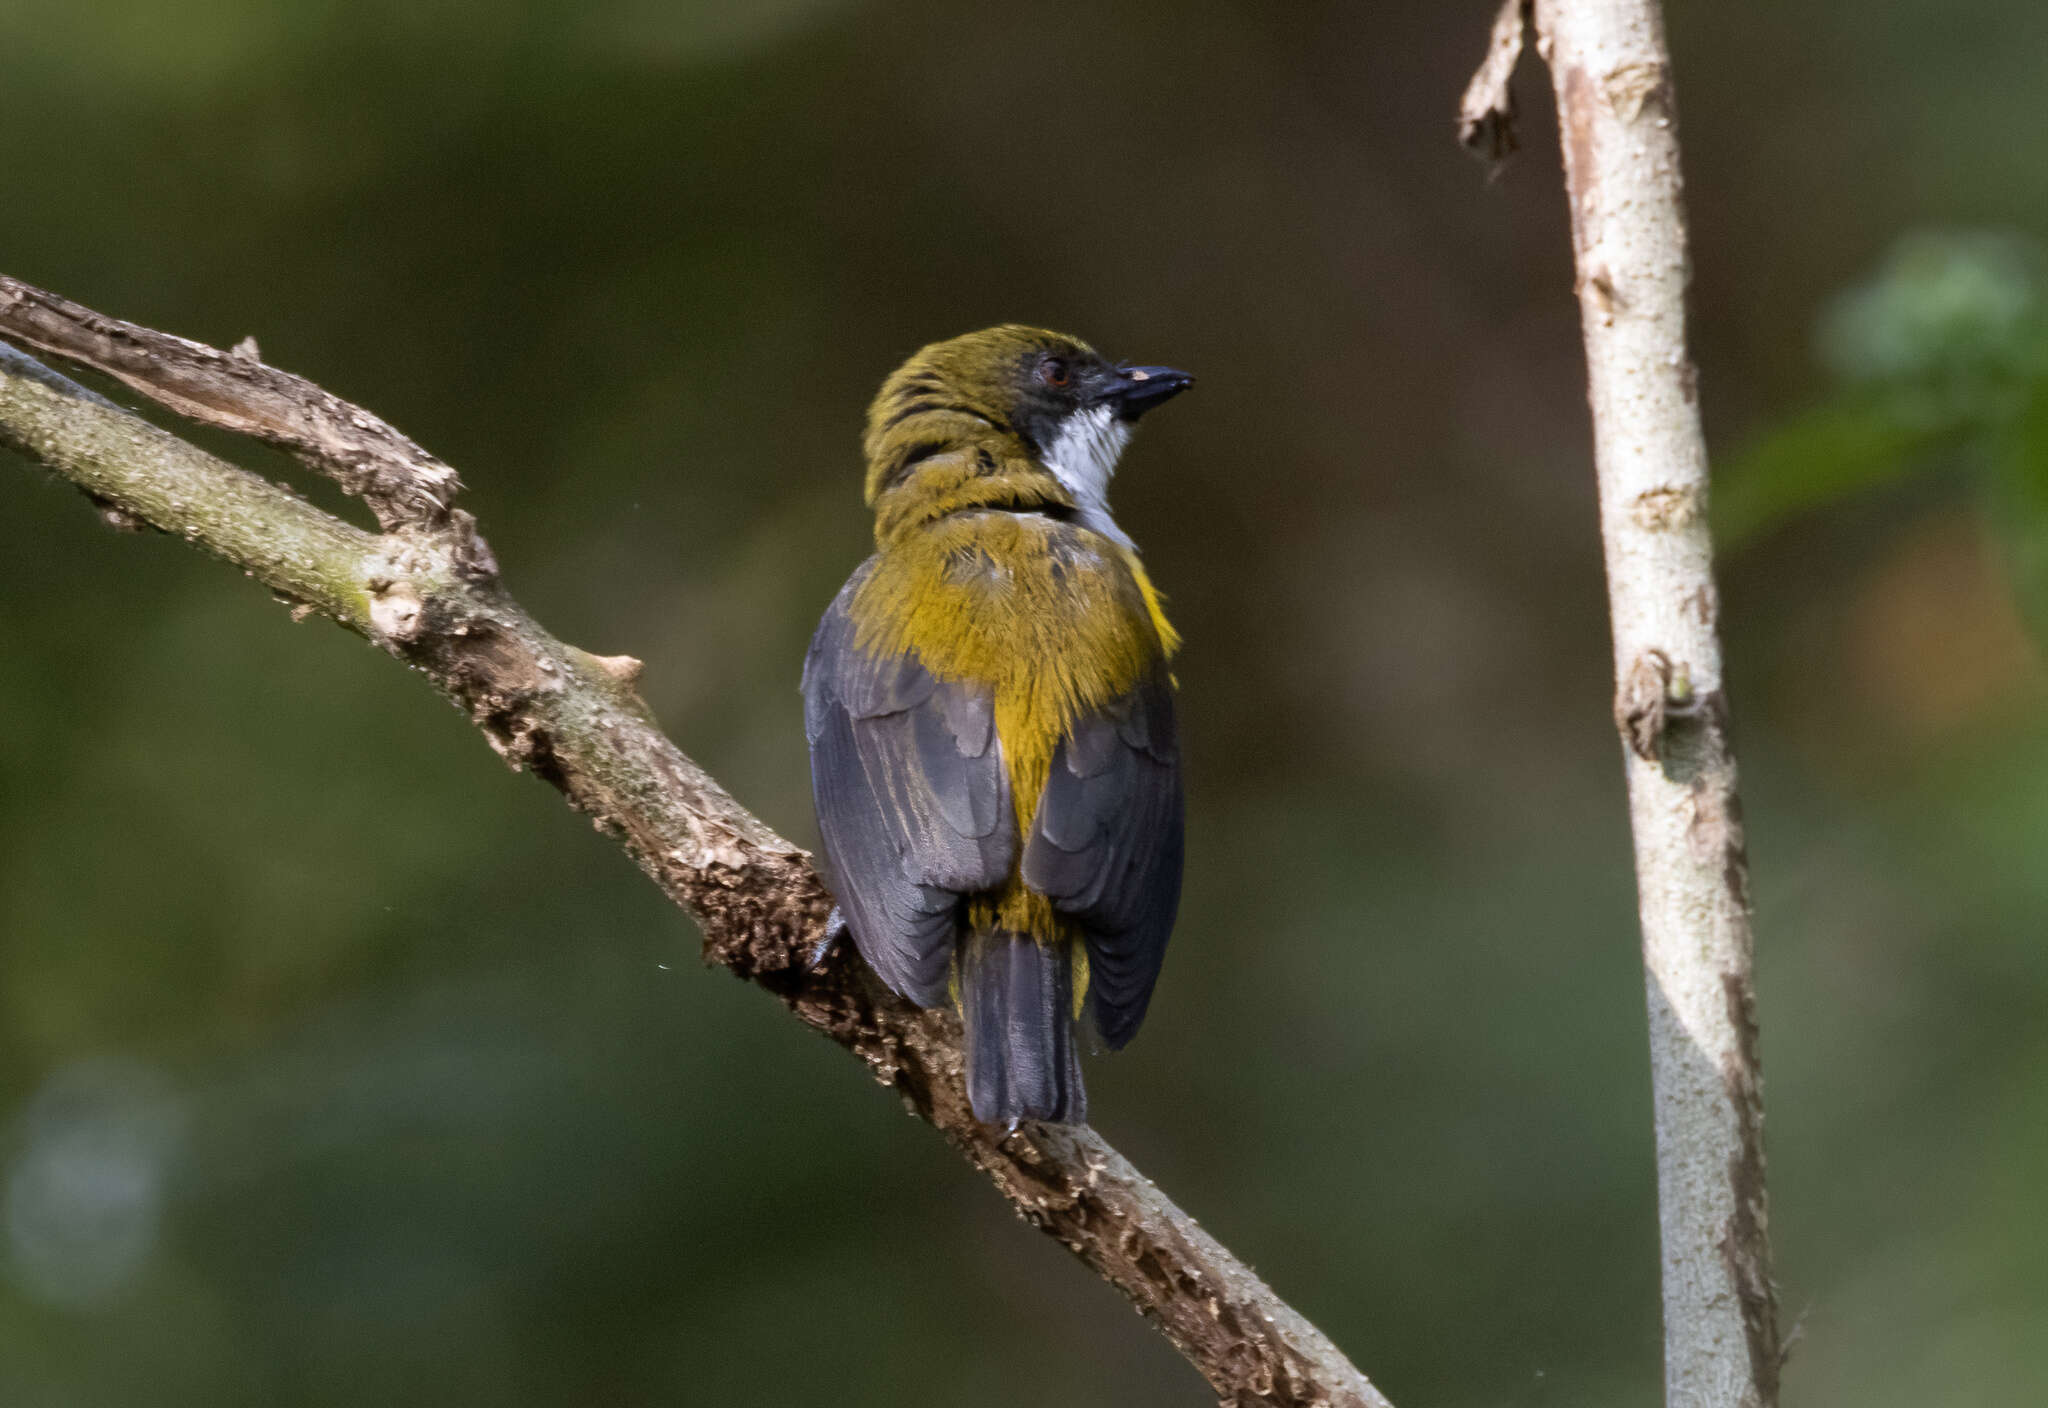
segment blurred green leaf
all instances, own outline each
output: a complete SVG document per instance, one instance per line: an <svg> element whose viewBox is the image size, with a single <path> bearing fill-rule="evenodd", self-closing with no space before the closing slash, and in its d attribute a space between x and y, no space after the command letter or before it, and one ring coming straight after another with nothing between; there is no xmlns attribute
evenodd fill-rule
<svg viewBox="0 0 2048 1408"><path fill-rule="evenodd" d="M1798 516L1914 472L1950 462L1929 452L1955 445L1988 452L1966 457L2016 485L2048 472L2048 435L2017 432L2019 424L2037 412L2048 377L2048 319L2043 316L2043 255L2036 243L1997 231L1920 231L1902 237L1875 276L1837 296L1821 317L1816 331L1817 351L1839 385L1835 397L1772 431L1734 461L1715 486L1715 526L1725 546L1736 546ZM2031 518L2032 509L2014 506L2015 521Z"/></svg>
<svg viewBox="0 0 2048 1408"><path fill-rule="evenodd" d="M1839 380L1852 383L1886 383L1896 390L2004 379L2036 369L2040 363L2042 254L2037 245L2010 232L1981 231L1916 231L1900 238L1875 277L1840 294L1823 314L1816 333L1821 360Z"/></svg>
<svg viewBox="0 0 2048 1408"><path fill-rule="evenodd" d="M2034 381L2029 396L1986 460L1988 471L1982 499L1984 513L2001 548L2017 601L2028 623L2038 637L2048 638L2048 377Z"/></svg>
<svg viewBox="0 0 2048 1408"><path fill-rule="evenodd" d="M1712 495L1716 538L1726 547L1735 547L1790 519L1899 476L1939 435L1896 416L1882 401L1860 400L1813 410L1779 428L1719 472Z"/></svg>

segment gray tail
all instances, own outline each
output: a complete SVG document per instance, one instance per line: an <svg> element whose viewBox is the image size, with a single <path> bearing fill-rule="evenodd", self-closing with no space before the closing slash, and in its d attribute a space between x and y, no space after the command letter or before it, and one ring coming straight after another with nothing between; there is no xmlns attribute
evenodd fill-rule
<svg viewBox="0 0 2048 1408"><path fill-rule="evenodd" d="M1024 1119L1078 1124L1086 1119L1086 1099L1075 1041L1072 1000L1072 966L1067 943L1043 944L1028 936L1002 932L969 936L963 948L958 988L965 1031L966 1075L974 1115L984 1123L1004 1125Z"/></svg>

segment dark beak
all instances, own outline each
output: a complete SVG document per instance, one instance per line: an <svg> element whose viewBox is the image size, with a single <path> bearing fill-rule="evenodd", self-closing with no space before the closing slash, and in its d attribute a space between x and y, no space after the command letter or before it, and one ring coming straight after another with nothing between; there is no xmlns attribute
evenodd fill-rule
<svg viewBox="0 0 2048 1408"><path fill-rule="evenodd" d="M1190 374L1173 368L1154 366L1125 366L1118 368L1116 384L1109 393L1109 399L1116 405L1119 418L1134 422L1148 410L1170 399L1193 384L1195 378Z"/></svg>

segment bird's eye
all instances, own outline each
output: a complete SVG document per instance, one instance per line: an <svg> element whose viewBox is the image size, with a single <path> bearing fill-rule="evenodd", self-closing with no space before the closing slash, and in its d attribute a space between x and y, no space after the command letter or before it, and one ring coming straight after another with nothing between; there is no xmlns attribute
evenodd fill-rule
<svg viewBox="0 0 2048 1408"><path fill-rule="evenodd" d="M1046 385L1056 388L1064 388L1069 384L1070 372L1067 362L1059 358L1047 358L1039 367L1039 377Z"/></svg>

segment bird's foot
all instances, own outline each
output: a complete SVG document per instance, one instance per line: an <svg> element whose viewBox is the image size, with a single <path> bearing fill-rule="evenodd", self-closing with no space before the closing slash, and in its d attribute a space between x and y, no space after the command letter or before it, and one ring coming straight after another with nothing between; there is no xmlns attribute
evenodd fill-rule
<svg viewBox="0 0 2048 1408"><path fill-rule="evenodd" d="M849 929L842 911L836 904L828 914L823 935L809 953L807 967L812 972L820 970L829 959L839 942L849 934Z"/></svg>

